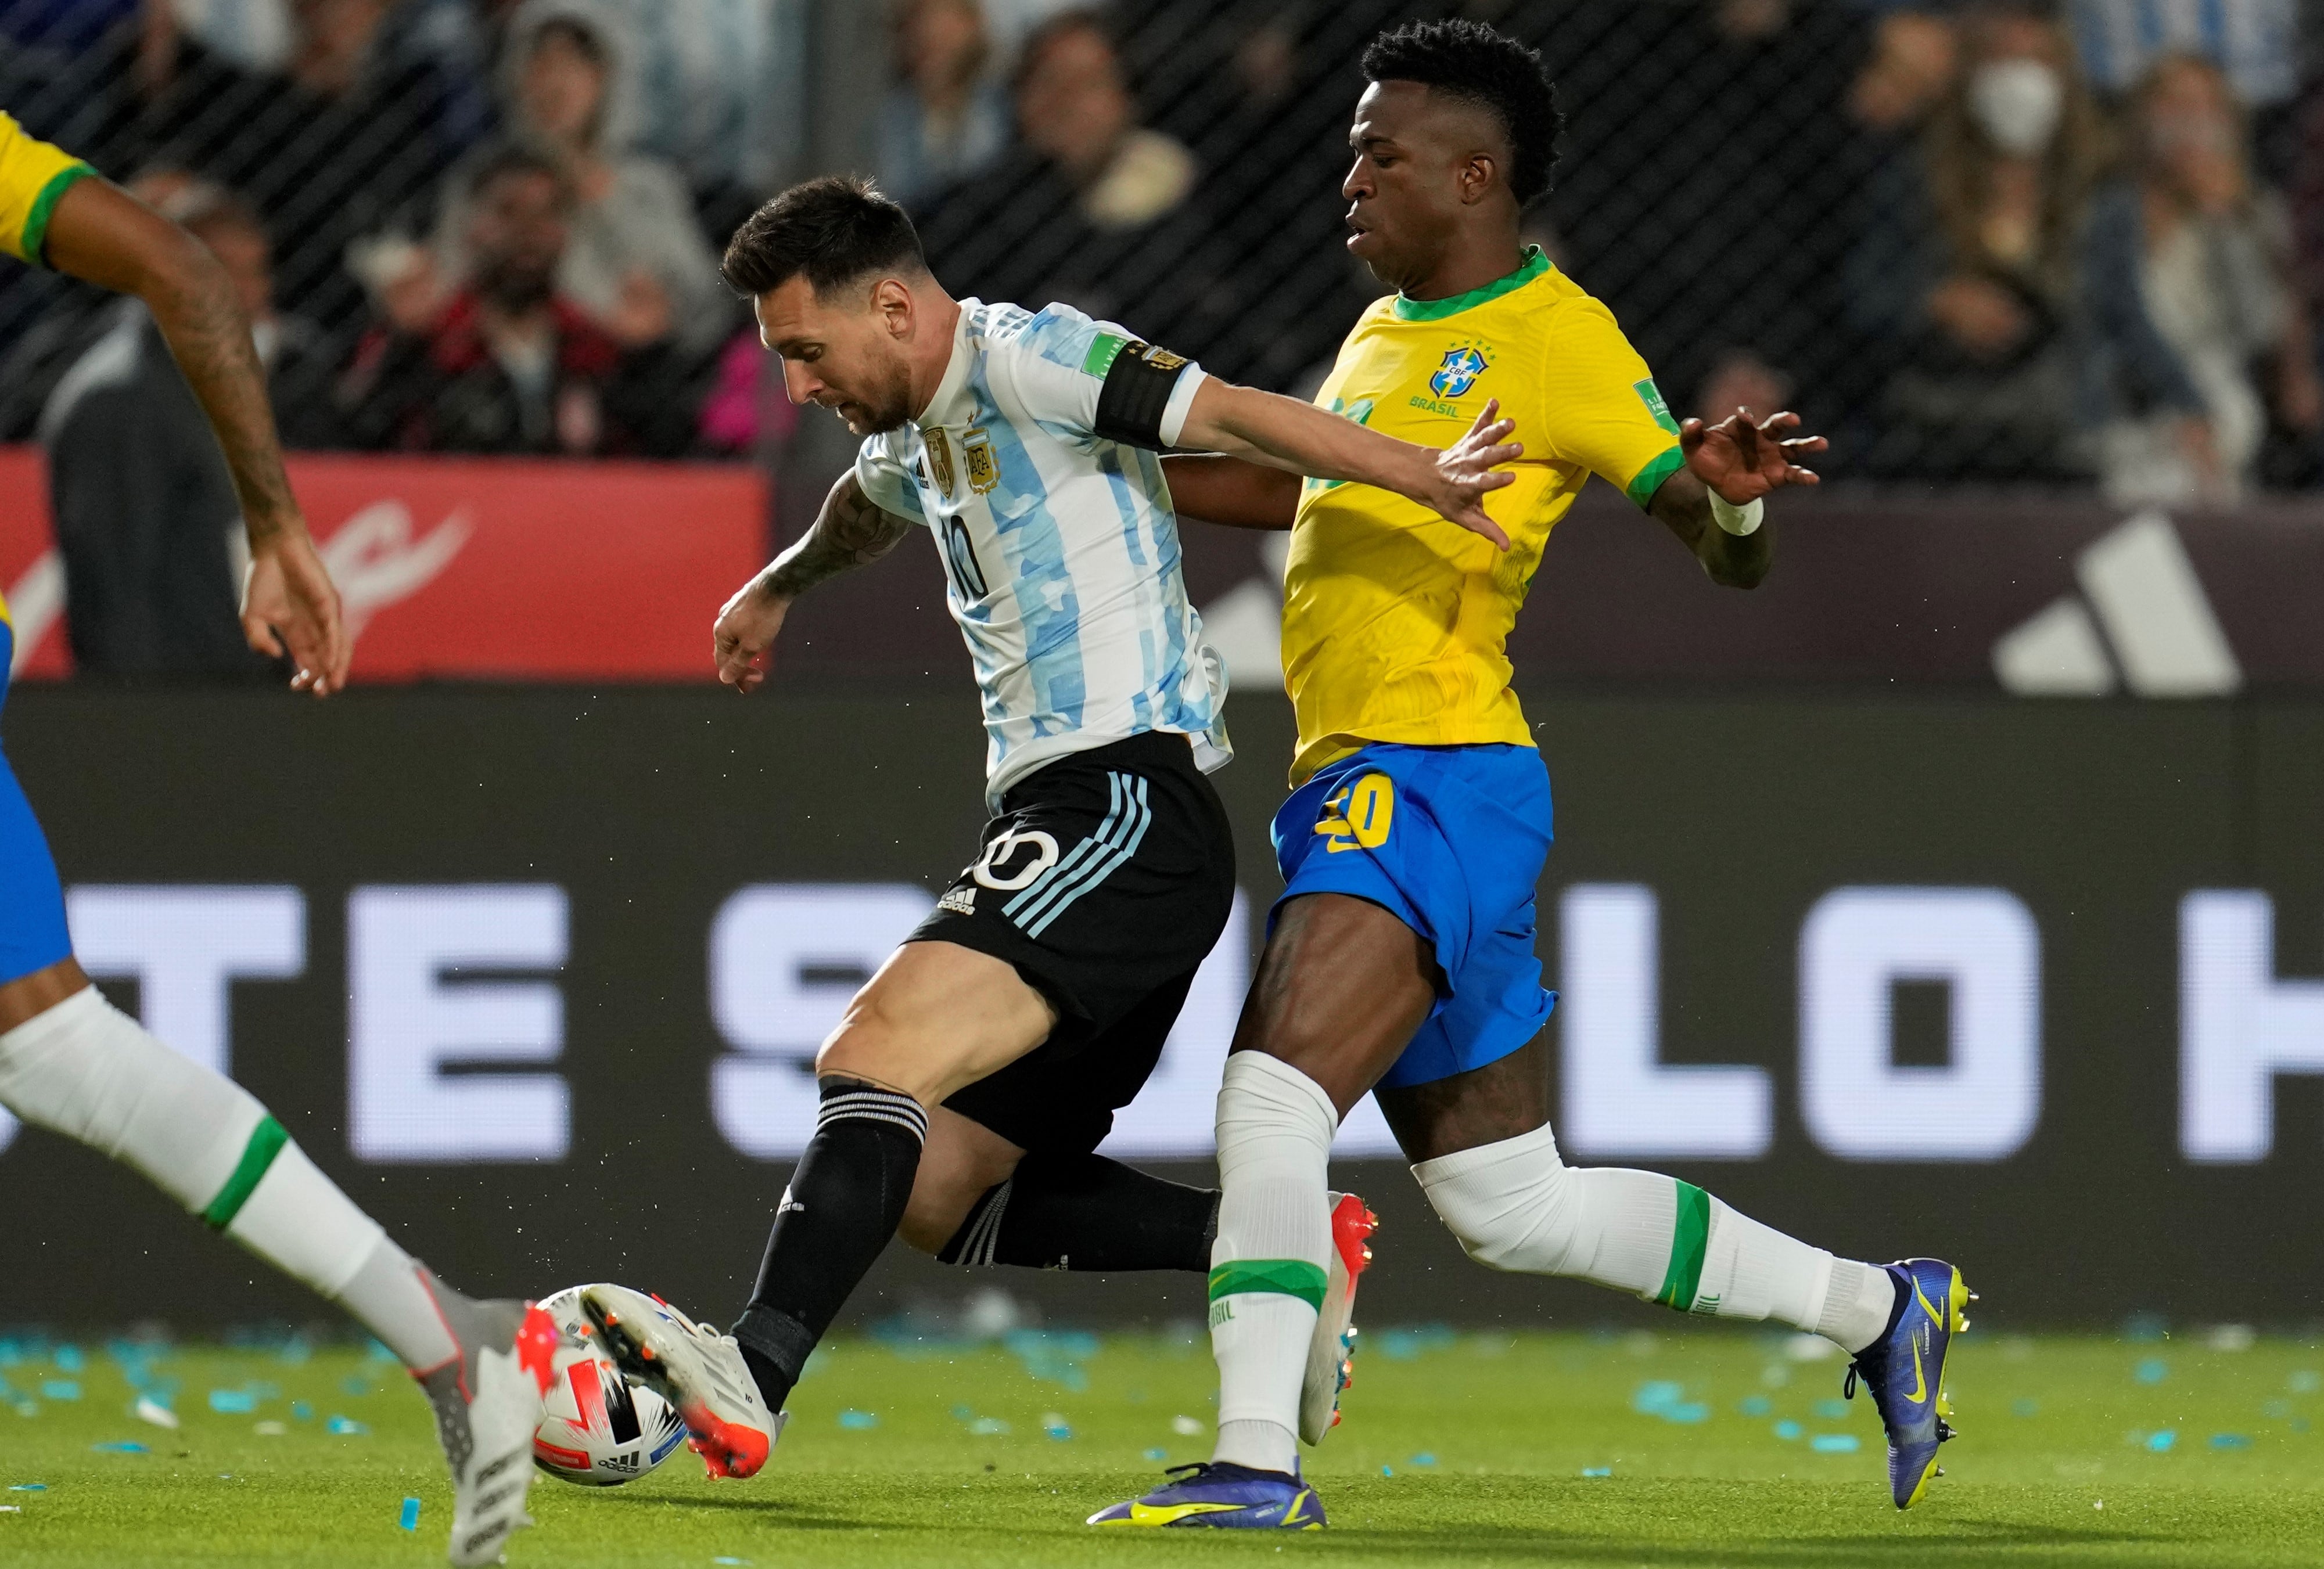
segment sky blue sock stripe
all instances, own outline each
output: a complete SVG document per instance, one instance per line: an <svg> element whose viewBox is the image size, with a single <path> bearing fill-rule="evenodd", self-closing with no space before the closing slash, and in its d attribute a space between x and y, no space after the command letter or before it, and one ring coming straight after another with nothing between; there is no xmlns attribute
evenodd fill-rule
<svg viewBox="0 0 2324 1569"><path fill-rule="evenodd" d="M1028 936L1038 938L1048 924L1081 897L1102 884L1116 870L1133 858L1152 821L1152 814L1146 802L1145 780L1139 779L1135 782L1138 814L1123 845L1111 859L1076 887L1067 892L1033 925L1027 929Z"/></svg>

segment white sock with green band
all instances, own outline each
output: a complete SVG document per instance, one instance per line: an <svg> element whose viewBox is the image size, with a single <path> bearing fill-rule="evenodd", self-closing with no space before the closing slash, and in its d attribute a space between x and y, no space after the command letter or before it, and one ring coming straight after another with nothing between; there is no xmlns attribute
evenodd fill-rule
<svg viewBox="0 0 2324 1569"><path fill-rule="evenodd" d="M1325 1188L1329 1153L1338 1118L1330 1098L1314 1081L1286 1064L1255 1051L1229 1056L1218 1099L1216 1135L1222 1191L1209 1283L1211 1334L1222 1380L1215 1460L1278 1472L1296 1469L1298 1409L1308 1346L1326 1284L1332 1239Z"/></svg>
<svg viewBox="0 0 2324 1569"><path fill-rule="evenodd" d="M1853 1353L1884 1334L1895 1295L1891 1277L1877 1267L1840 1260L1747 1217L1693 1185L1658 1174L1621 1169L1574 1169L1562 1164L1549 1127L1423 1163L1412 1168L1431 1202L1471 1256L1494 1269L1582 1278L1685 1312L1778 1322L1832 1338Z"/></svg>
<svg viewBox="0 0 2324 1569"><path fill-rule="evenodd" d="M0 1037L0 1102L25 1121L60 1133L142 1172L197 1216L343 1306L415 1369L436 1365L457 1352L420 1268L318 1170L256 1099L231 1080L170 1050L90 986Z"/></svg>

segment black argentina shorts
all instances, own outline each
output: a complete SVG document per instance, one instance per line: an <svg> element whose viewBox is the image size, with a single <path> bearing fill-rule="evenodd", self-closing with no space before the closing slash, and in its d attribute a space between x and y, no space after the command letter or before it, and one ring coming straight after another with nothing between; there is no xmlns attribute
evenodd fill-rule
<svg viewBox="0 0 2324 1569"><path fill-rule="evenodd" d="M1196 970L1219 939L1231 909L1236 871L1230 821L1184 736L1151 731L1048 763L1010 788L982 835L982 850L907 940L944 940L1007 960L1057 1009L1058 1024L1036 1051L951 1096L945 1105L1028 1152L1089 1152L1111 1132L1113 1113L1134 1099L1157 1064Z"/></svg>

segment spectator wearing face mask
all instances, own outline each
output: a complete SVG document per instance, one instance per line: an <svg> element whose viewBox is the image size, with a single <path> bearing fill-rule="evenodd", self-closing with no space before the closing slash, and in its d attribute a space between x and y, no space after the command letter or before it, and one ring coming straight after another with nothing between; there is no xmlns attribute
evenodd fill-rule
<svg viewBox="0 0 2324 1569"><path fill-rule="evenodd" d="M2308 317L2294 285L2290 217L2280 199L2256 185L2250 167L2244 117L2224 73L2208 60L2185 55L2163 57L2135 96L2130 127L2135 173L2107 189L2094 210L2089 252L2089 295L2099 351L2093 366L2107 408L2101 473L2109 495L2120 502L2232 501L2252 483L2270 425L2312 439L2324 417Z"/></svg>
<svg viewBox="0 0 2324 1569"><path fill-rule="evenodd" d="M567 240L571 197L559 166L539 154L514 148L494 154L476 171L468 198L469 280L427 326L415 330L385 324L365 335L339 392L362 445L411 451L586 456L641 450L645 422L636 403L640 380L619 344L554 286Z"/></svg>
<svg viewBox="0 0 2324 1569"><path fill-rule="evenodd" d="M984 17L976 0L908 0L896 18L897 83L882 107L880 124L880 179L888 194L908 206L990 166L1005 151L1010 136L1007 97L990 73L991 49Z"/></svg>
<svg viewBox="0 0 2324 1569"><path fill-rule="evenodd" d="M1876 401L1880 429L1864 461L1873 473L1934 479L2064 481L2085 470L2076 450L2074 414L2080 374L2076 334L2083 225L2105 148L2099 121L2059 28L2031 12L1997 6L1970 14L1963 25L1963 69L1918 140L1920 177L1887 221L1865 226L1847 266L1847 317L1876 362L1895 367Z"/></svg>

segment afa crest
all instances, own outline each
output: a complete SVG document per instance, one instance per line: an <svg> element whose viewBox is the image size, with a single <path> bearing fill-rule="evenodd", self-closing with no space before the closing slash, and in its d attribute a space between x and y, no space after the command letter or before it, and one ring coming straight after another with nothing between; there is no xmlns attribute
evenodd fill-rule
<svg viewBox="0 0 2324 1569"><path fill-rule="evenodd" d="M999 479L997 461L989 434L982 427L972 427L963 435L962 443L967 477L972 489L978 494L989 492L997 485Z"/></svg>
<svg viewBox="0 0 2324 1569"><path fill-rule="evenodd" d="M1430 380L1430 390L1441 399L1456 399L1464 395L1481 374L1489 368L1489 361L1473 346L1463 344L1446 351L1442 363Z"/></svg>

